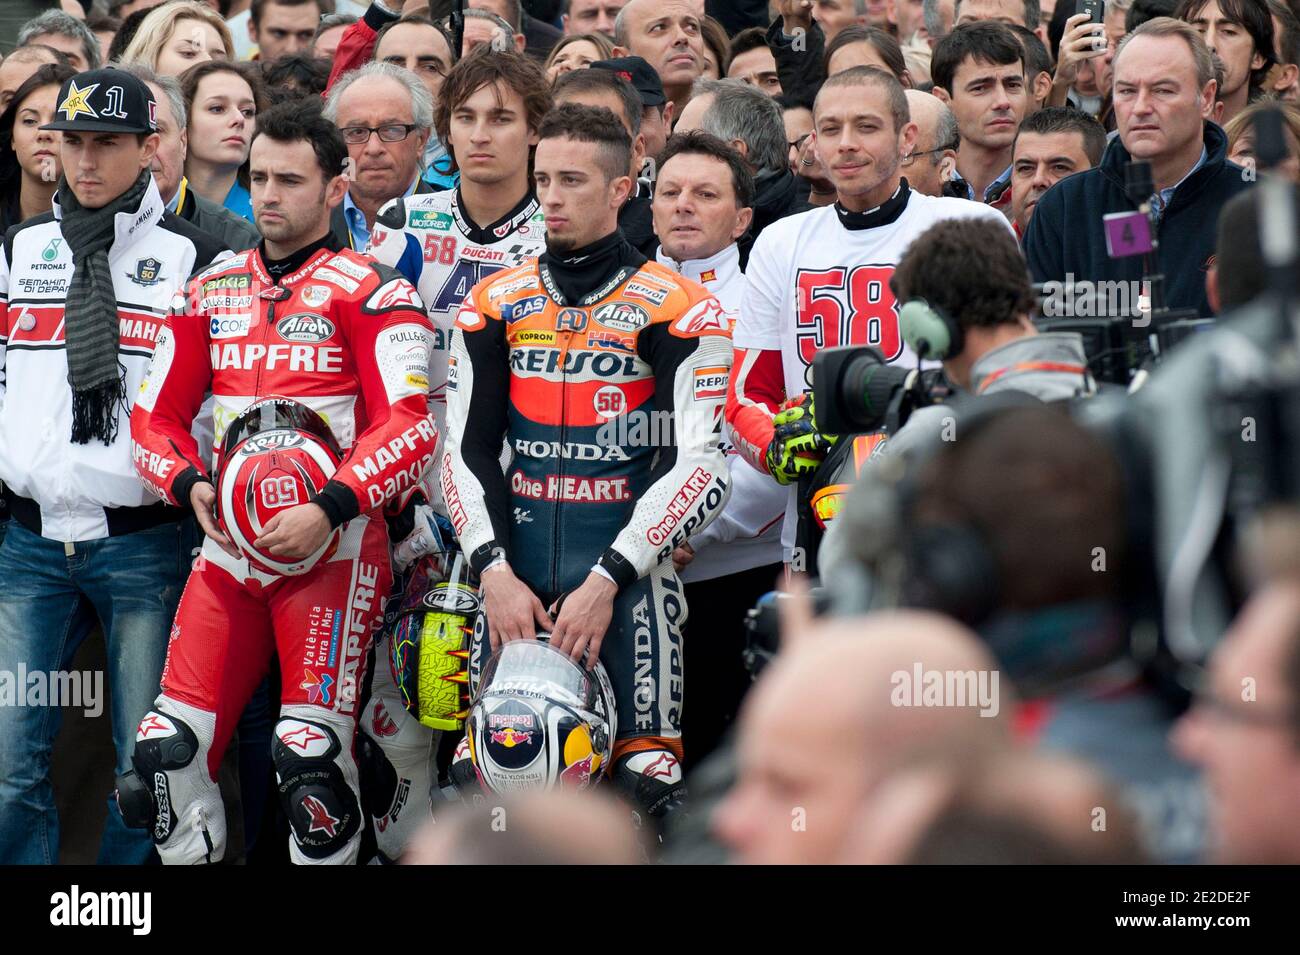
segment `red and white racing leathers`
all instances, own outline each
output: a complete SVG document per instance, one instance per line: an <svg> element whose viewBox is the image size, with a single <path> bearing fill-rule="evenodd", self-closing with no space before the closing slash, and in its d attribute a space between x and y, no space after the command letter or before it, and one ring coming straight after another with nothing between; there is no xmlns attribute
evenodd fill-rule
<svg viewBox="0 0 1300 955"><path fill-rule="evenodd" d="M240 254L192 280L187 305L169 317L131 419L135 463L143 479L169 502L188 507L191 488L208 474L189 428L208 391L212 392L218 448L228 424L254 401L278 395L312 407L328 422L346 457L315 502L343 532L336 554L300 577L273 577L250 568L246 560L231 558L209 539L180 603L155 712L148 714L137 733L136 770L153 788L158 817L154 836L165 862L216 861L224 848L224 819L213 779L238 718L275 653L280 665L282 710L273 747L281 794L294 831L291 853L297 862L348 862L356 857L361 821L352 744L365 657L391 584L387 534L378 510L412 490L433 460L437 435L427 404L427 372L434 331L414 288L394 271L326 241L278 282L267 273L259 249ZM148 742L178 731L178 721L195 734L200 758L180 768L150 766Z"/></svg>

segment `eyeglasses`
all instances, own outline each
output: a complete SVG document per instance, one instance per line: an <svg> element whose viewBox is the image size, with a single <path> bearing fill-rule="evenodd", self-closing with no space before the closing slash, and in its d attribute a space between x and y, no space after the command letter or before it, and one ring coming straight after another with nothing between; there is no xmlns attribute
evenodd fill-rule
<svg viewBox="0 0 1300 955"><path fill-rule="evenodd" d="M810 133L805 133L794 141L788 142L788 146L792 149L800 149L805 141L809 138Z"/></svg>
<svg viewBox="0 0 1300 955"><path fill-rule="evenodd" d="M380 127L350 126L340 130L345 142L350 145L362 145L368 142L372 134L377 133L381 141L390 143L403 141L415 130L419 127L415 124L387 124Z"/></svg>
<svg viewBox="0 0 1300 955"><path fill-rule="evenodd" d="M940 153L950 149L954 150L958 147L954 144L940 146L929 150L914 152L900 159L900 165L905 166L910 166L917 158L928 155Z"/></svg>

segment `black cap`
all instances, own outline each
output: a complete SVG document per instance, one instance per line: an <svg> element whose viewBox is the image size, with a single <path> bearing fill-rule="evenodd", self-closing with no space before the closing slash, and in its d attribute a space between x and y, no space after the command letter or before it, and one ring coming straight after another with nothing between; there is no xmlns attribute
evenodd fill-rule
<svg viewBox="0 0 1300 955"><path fill-rule="evenodd" d="M659 75L647 61L638 56L627 56L592 62L589 67L608 70L628 81L635 88L641 99L644 107L650 107L662 105L667 101Z"/></svg>
<svg viewBox="0 0 1300 955"><path fill-rule="evenodd" d="M65 82L60 90L55 111L55 121L40 128L47 130L124 133L151 133L156 131L156 103L151 92L145 84L130 73L117 68L106 67L80 73Z"/></svg>

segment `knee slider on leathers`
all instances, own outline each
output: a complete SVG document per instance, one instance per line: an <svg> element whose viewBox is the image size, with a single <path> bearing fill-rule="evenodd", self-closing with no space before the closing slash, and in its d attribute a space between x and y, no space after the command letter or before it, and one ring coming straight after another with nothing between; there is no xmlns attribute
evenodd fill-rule
<svg viewBox="0 0 1300 955"><path fill-rule="evenodd" d="M141 727L156 726L165 733L156 738L137 739L132 756L133 771L120 776L117 784L119 809L128 827L151 829L155 842L164 842L171 834L177 821L166 773L183 769L190 765L198 751L199 744L195 733L186 723L174 716L164 715L151 710L141 722Z"/></svg>
<svg viewBox="0 0 1300 955"><path fill-rule="evenodd" d="M306 856L317 859L328 857L343 848L360 828L361 812L356 796L337 760L343 751L335 731L323 723L299 719L282 719L276 726L272 755L278 778L278 791L293 830L295 841Z"/></svg>

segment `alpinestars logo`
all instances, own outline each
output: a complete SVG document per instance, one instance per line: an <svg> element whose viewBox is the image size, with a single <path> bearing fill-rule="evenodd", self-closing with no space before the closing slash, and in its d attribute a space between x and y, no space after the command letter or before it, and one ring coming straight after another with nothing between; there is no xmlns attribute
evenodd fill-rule
<svg viewBox="0 0 1300 955"><path fill-rule="evenodd" d="M336 835L339 819L331 815L323 803L316 796L308 795L302 799L301 806L309 814L309 832L324 832L331 838Z"/></svg>

